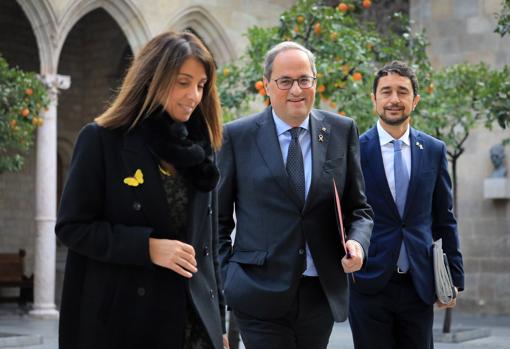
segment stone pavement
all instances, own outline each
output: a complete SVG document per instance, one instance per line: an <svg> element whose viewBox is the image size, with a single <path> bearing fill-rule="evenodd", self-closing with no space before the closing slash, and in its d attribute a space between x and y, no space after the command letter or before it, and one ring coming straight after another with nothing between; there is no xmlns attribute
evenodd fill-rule
<svg viewBox="0 0 510 349"><path fill-rule="evenodd" d="M11 310L7 311L0 309L0 348L45 349L58 349L57 338L58 320L36 320ZM510 349L510 316L477 316L454 311L453 316L453 328L488 328L491 332L490 337L478 339L456 344L435 343L435 349ZM328 349L353 349L352 339L348 323L335 324ZM440 329L443 319L443 312L437 312L434 328ZM5 336L1 334L17 334L18 336Z"/></svg>

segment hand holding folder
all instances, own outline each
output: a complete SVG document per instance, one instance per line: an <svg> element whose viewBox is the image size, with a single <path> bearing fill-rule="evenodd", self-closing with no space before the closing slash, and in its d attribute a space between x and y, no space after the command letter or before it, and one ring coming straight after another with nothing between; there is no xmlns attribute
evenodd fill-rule
<svg viewBox="0 0 510 349"><path fill-rule="evenodd" d="M342 243L343 248L345 252L345 258L350 259L351 255L346 245L345 232L343 224L343 218L340 199L339 196L335 180L333 177L334 196L335 206L335 216L337 220L337 224ZM352 281L355 282L354 273L351 273Z"/></svg>

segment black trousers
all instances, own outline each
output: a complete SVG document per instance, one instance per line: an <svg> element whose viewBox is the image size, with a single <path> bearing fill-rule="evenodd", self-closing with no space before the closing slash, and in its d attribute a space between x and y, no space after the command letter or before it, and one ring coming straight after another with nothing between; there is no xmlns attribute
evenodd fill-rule
<svg viewBox="0 0 510 349"><path fill-rule="evenodd" d="M355 349L433 349L432 329L433 325L433 306L423 302L417 294L409 274L399 274L395 273L387 286L380 292L376 294L363 294L351 288L350 296L349 319L353 335Z"/></svg>
<svg viewBox="0 0 510 349"><path fill-rule="evenodd" d="M242 339L246 349L326 349L333 326L333 319L329 305L323 291L318 277L301 277L299 288L290 310L283 317L274 319L259 319L233 309L240 329Z"/></svg>

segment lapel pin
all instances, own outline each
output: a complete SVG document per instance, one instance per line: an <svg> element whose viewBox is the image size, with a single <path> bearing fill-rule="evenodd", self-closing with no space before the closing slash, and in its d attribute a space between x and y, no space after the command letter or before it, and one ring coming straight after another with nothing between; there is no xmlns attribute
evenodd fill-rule
<svg viewBox="0 0 510 349"><path fill-rule="evenodd" d="M417 147L421 150L423 150L423 145L421 143L417 141L416 144Z"/></svg>
<svg viewBox="0 0 510 349"><path fill-rule="evenodd" d="M323 141L324 143L325 137L324 139L324 134L327 130L326 127L322 127L318 135L318 141L322 143Z"/></svg>

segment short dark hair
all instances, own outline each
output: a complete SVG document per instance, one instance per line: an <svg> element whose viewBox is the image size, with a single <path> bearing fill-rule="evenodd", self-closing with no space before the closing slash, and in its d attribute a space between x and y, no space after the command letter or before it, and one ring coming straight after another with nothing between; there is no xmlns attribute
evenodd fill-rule
<svg viewBox="0 0 510 349"><path fill-rule="evenodd" d="M392 61L391 63L387 64L377 72L373 84L373 93L375 96L378 87L378 83L381 77L386 76L390 74L397 74L403 77L407 77L411 80L414 96L418 96L418 83L416 75L414 71L405 63L401 61Z"/></svg>

